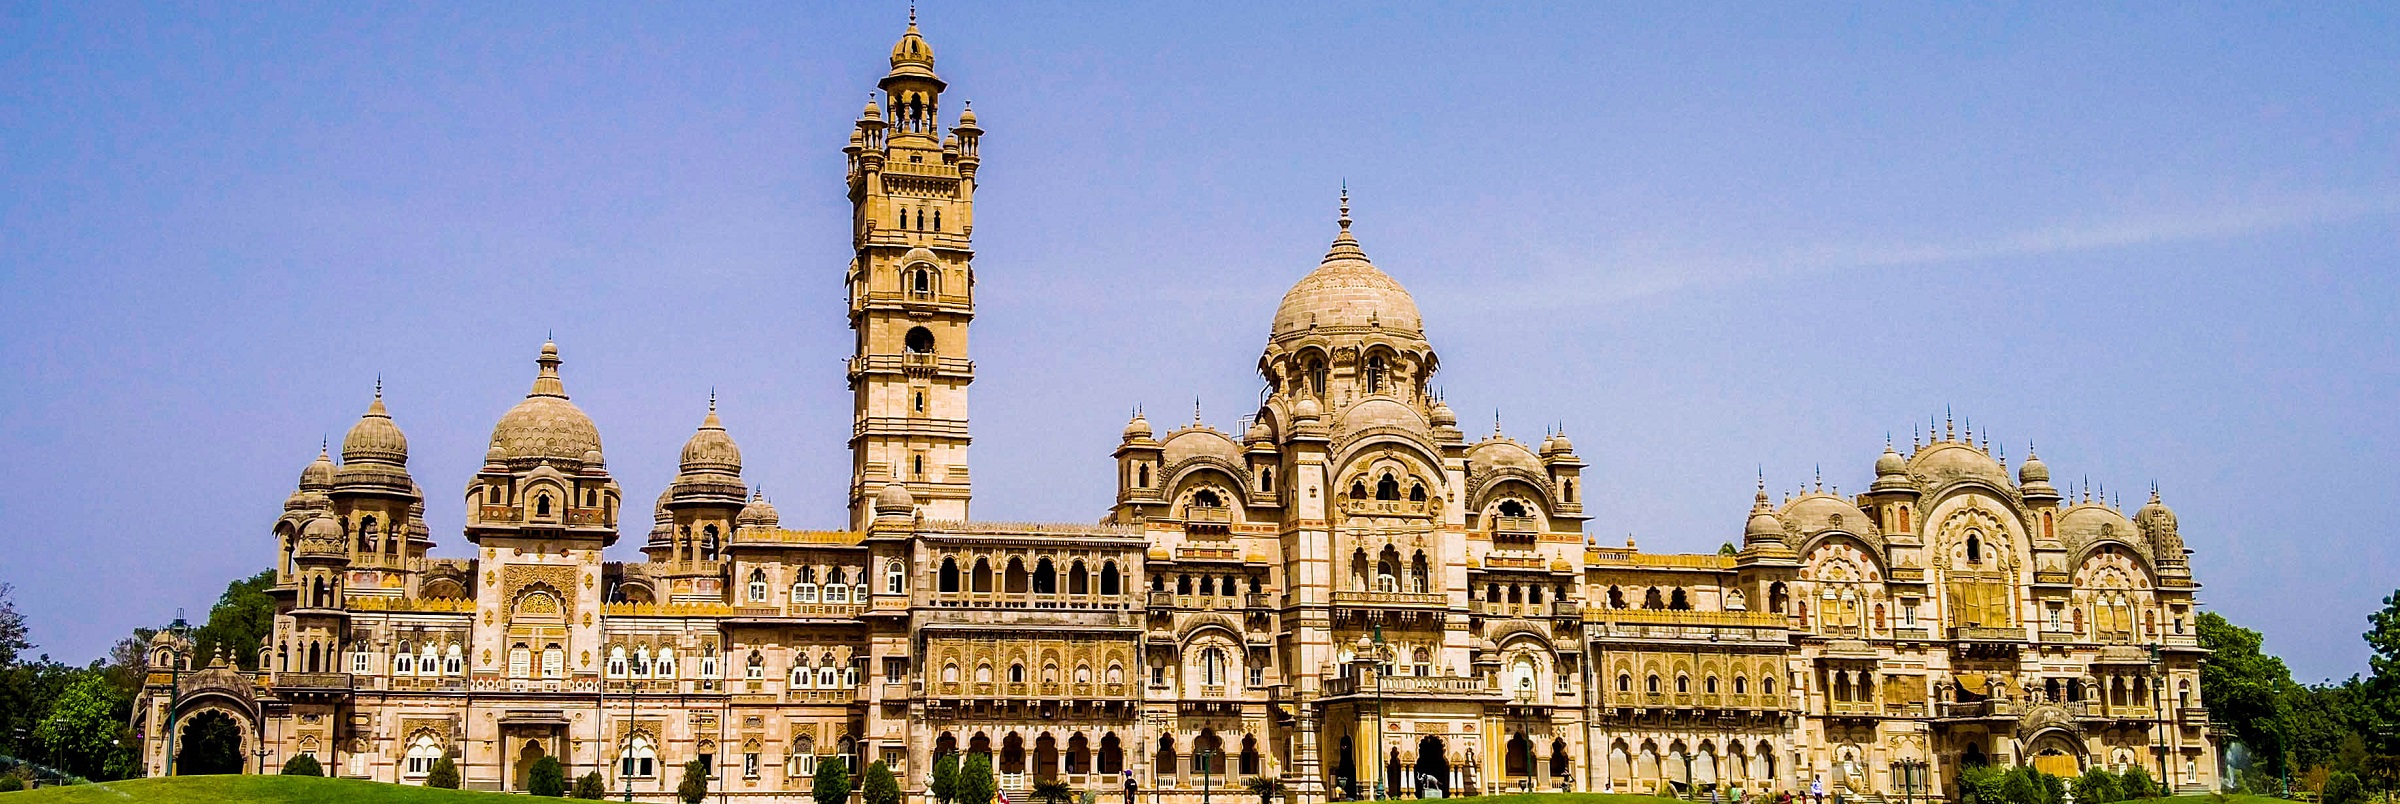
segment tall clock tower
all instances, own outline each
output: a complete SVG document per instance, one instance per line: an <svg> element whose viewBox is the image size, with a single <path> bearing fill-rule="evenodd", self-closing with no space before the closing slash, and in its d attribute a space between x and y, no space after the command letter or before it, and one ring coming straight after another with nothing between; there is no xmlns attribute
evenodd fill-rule
<svg viewBox="0 0 2400 804"><path fill-rule="evenodd" d="M909 28L892 49L890 69L859 119L846 149L848 187L853 209L854 256L845 277L856 347L846 372L854 398L850 527L862 530L873 518L875 496L891 481L905 484L924 517L943 520L966 520L970 498L968 388L974 378L967 337L974 312L973 203L981 131L971 109L962 110L946 136L941 129L941 103L946 84L935 74L933 49L920 34L912 12Z"/></svg>

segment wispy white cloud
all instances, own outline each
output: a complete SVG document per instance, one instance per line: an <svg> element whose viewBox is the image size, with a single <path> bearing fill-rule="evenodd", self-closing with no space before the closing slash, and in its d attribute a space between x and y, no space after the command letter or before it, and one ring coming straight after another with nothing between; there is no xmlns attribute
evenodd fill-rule
<svg viewBox="0 0 2400 804"><path fill-rule="evenodd" d="M2400 197L2324 194L2055 224L1991 236L1940 240L1795 244L1761 243L1749 248L1696 247L1668 242L1622 241L1550 248L1530 256L1528 264L1545 279L1573 279L1546 282L1545 306L1563 307L1613 303L1686 290L1764 279L1850 270L1939 265L2229 239L2400 213ZM1526 299L1511 298L1507 305L1520 310Z"/></svg>

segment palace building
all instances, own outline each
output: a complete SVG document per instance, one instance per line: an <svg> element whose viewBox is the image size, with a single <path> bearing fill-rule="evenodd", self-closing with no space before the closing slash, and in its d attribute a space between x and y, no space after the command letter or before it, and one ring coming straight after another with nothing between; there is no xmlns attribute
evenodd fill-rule
<svg viewBox="0 0 2400 804"><path fill-rule="evenodd" d="M1578 446L1557 432L1535 443L1469 434L1428 386L1442 364L1411 294L1367 257L1344 204L1327 253L1280 301L1258 362L1263 404L1232 433L1196 422L1162 431L1137 414L1115 447L1115 503L1093 524L992 523L971 517L968 333L977 311L972 239L981 131L971 109L948 113L931 46L912 21L844 150L854 236L845 278L856 349L845 370L855 404L847 527L831 531L788 530L743 472L742 452L711 400L651 515L637 563L603 559L628 524L598 425L573 403L559 347L542 345L529 393L495 424L482 465L459 468L470 558L436 558L406 440L380 390L339 448L308 463L259 552L274 551L279 609L272 636L255 657L192 656L188 639L167 632L152 642L150 683L134 719L150 775L176 771L175 736L204 715L231 719L260 768L312 754L331 774L416 785L446 755L471 789L520 790L542 756L652 802L672 798L684 762L705 760L725 801L806 801L818 762L886 763L920 802L937 755L988 752L1006 792L1052 778L1109 797L1132 785L1159 804L1235 794L1248 777L1281 778L1293 803L1523 790L1722 793L1820 790L1857 796L1949 795L1967 764L2140 768L2177 789L2214 788L2218 767L2199 686L2193 579L2175 515L2154 494L2137 512L2058 490L2032 454L2014 467L1948 422L1919 442L1873 454L1867 490L1726 501L1725 552L1660 555L1592 539Z"/></svg>

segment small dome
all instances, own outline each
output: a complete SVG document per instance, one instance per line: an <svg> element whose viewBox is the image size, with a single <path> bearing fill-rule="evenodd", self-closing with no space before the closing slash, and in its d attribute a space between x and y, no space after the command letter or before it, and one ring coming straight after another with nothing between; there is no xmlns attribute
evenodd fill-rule
<svg viewBox="0 0 2400 804"><path fill-rule="evenodd" d="M741 471L741 455L738 447L721 424L713 394L704 421L683 447L680 459L680 469L682 473L713 472L737 474Z"/></svg>
<svg viewBox="0 0 2400 804"><path fill-rule="evenodd" d="M1754 500L1754 505L1744 531L1745 545L1762 541L1781 543L1785 530L1783 521L1773 511L1765 491L1762 473ZM1628 547L1633 545L1629 536Z"/></svg>
<svg viewBox="0 0 2400 804"><path fill-rule="evenodd" d="M873 120L881 120L882 114L879 105L873 97L869 98L862 111L862 119Z"/></svg>
<svg viewBox="0 0 2400 804"><path fill-rule="evenodd" d="M1561 453L1573 453L1574 447L1570 439L1562 431L1554 436L1551 440L1555 451Z"/></svg>
<svg viewBox="0 0 2400 804"><path fill-rule="evenodd" d="M1272 338L1313 328L1376 328L1421 338L1423 326L1419 309L1406 289L1371 263L1351 233L1345 194L1339 233L1318 267L1292 287L1281 300L1272 324Z"/></svg>
<svg viewBox="0 0 2400 804"><path fill-rule="evenodd" d="M1245 435L1245 440L1252 443L1262 443L1271 441L1273 437L1272 430L1263 419L1252 421Z"/></svg>
<svg viewBox="0 0 2400 804"><path fill-rule="evenodd" d="M894 73L902 72L903 65L913 65L925 67L928 75L934 62L934 52L931 46L923 37L917 26L912 8L910 23L904 34L894 45L890 60Z"/></svg>
<svg viewBox="0 0 2400 804"><path fill-rule="evenodd" d="M541 369L527 397L502 416L492 432L491 444L511 460L525 462L547 459L563 462L582 462L587 454L601 451L600 433L589 417L568 399L558 372L561 362L556 344L546 342L537 361Z"/></svg>
<svg viewBox="0 0 2400 804"><path fill-rule="evenodd" d="M970 103L962 111L959 117L959 125L963 128L975 128L977 123L977 118L972 108Z"/></svg>
<svg viewBox="0 0 2400 804"><path fill-rule="evenodd" d="M1122 434L1124 440L1131 441L1152 438L1153 430L1143 415L1137 412L1124 427Z"/></svg>
<svg viewBox="0 0 2400 804"><path fill-rule="evenodd" d="M1456 427L1458 420L1456 415L1451 407L1447 405L1446 401L1436 401L1432 407L1430 419L1432 424L1436 427Z"/></svg>
<svg viewBox="0 0 2400 804"><path fill-rule="evenodd" d="M322 447L320 455L304 468L297 487L302 490L320 490L329 489L334 482L335 466L327 452Z"/></svg>
<svg viewBox="0 0 2400 804"><path fill-rule="evenodd" d="M2177 527L2177 519L2175 513L2163 502L2158 490L2153 488L2148 502L2136 511L2134 520L2146 529L2163 528L2171 531Z"/></svg>
<svg viewBox="0 0 2400 804"><path fill-rule="evenodd" d="M1875 474L1880 477L1906 474L1907 468L1907 460L1888 444L1886 451L1878 457L1875 463Z"/></svg>
<svg viewBox="0 0 2400 804"><path fill-rule="evenodd" d="M744 527L773 528L779 526L779 514L773 505L764 498L762 493L754 493L751 500L741 510L737 516L737 525Z"/></svg>
<svg viewBox="0 0 2400 804"><path fill-rule="evenodd" d="M914 511L915 505L912 494L900 483L887 483L877 496L874 508L877 515L895 515L906 516Z"/></svg>
<svg viewBox="0 0 2400 804"><path fill-rule="evenodd" d="M1294 406L1293 414L1296 422L1319 420L1322 416L1322 409L1320 404L1312 397L1303 396Z"/></svg>
<svg viewBox="0 0 2400 804"><path fill-rule="evenodd" d="M654 512L654 524L667 525L672 523L673 517L667 506L671 493L671 489L661 491Z"/></svg>
<svg viewBox="0 0 2400 804"><path fill-rule="evenodd" d="M2020 483L2029 485L2038 483L2047 484L2050 479L2050 474L2045 463L2029 450L2028 456L2025 462L2020 466L2018 474Z"/></svg>
<svg viewBox="0 0 2400 804"><path fill-rule="evenodd" d="M398 465L405 464L408 456L407 438L391 419L381 397L381 384L379 380L374 398L367 411L345 436L343 462L363 461Z"/></svg>

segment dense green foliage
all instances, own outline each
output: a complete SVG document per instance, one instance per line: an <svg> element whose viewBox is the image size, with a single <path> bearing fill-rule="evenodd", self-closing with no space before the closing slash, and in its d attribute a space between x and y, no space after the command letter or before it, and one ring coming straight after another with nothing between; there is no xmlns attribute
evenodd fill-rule
<svg viewBox="0 0 2400 804"><path fill-rule="evenodd" d="M686 804L699 804L707 797L710 769L706 762L696 758L683 765L683 775L677 787L677 797Z"/></svg>
<svg viewBox="0 0 2400 804"><path fill-rule="evenodd" d="M566 780L563 768L556 758L551 756L545 756L537 759L529 772L526 786L529 793L536 796L561 797L566 793Z"/></svg>
<svg viewBox="0 0 2400 804"><path fill-rule="evenodd" d="M1244 781L1244 789L1251 794L1257 796L1260 804L1272 804L1285 794L1285 786L1279 777L1254 776ZM1425 773L1435 773L1429 770Z"/></svg>
<svg viewBox="0 0 2400 804"><path fill-rule="evenodd" d="M526 798L518 794L449 790L362 780L319 777L246 774L190 777L173 777L51 787L0 797L7 804L319 804L525 804Z"/></svg>
<svg viewBox="0 0 2400 804"><path fill-rule="evenodd" d="M425 786L440 789L459 789L461 785L460 773L452 758L445 754L436 759L429 771Z"/></svg>
<svg viewBox="0 0 2400 804"><path fill-rule="evenodd" d="M599 771L592 771L578 778L573 789L572 798L583 800L600 800L606 797L605 781Z"/></svg>
<svg viewBox="0 0 2400 804"><path fill-rule="evenodd" d="M285 762L281 770L281 775L292 776L324 776L323 767L313 756L302 754L293 757Z"/></svg>
<svg viewBox="0 0 2400 804"><path fill-rule="evenodd" d="M950 804L954 800L955 785L960 768L959 754L954 753L945 753L935 759L929 784L929 792L939 804Z"/></svg>
<svg viewBox="0 0 2400 804"><path fill-rule="evenodd" d="M991 804L997 789L990 755L985 753L973 753L965 758L953 787L954 800L958 804Z"/></svg>
<svg viewBox="0 0 2400 804"><path fill-rule="evenodd" d="M231 582L212 608L207 623L193 632L197 653L194 666L203 666L221 650L230 652L235 664L244 669L255 669L259 648L271 634L275 611L275 601L268 593L275 583L275 572L269 568L252 576Z"/></svg>
<svg viewBox="0 0 2400 804"><path fill-rule="evenodd" d="M1074 797L1074 791L1065 782L1053 779L1035 781L1030 791L1031 799L1042 804L1070 804Z"/></svg>
<svg viewBox="0 0 2400 804"><path fill-rule="evenodd" d="M848 804L852 791L851 779L843 755L821 757L817 763L812 780L811 794L814 804Z"/></svg>
<svg viewBox="0 0 2400 804"><path fill-rule="evenodd" d="M894 775L884 761L878 760L869 765L864 774L862 785L862 804L902 804L903 796Z"/></svg>

